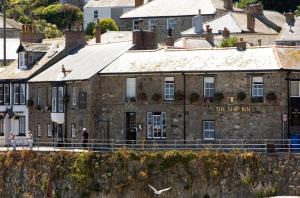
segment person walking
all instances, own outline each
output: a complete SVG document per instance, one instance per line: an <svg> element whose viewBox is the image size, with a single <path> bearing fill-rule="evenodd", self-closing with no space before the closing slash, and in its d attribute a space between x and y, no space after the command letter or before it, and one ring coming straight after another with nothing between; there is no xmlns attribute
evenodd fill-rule
<svg viewBox="0 0 300 198"><path fill-rule="evenodd" d="M16 145L15 134L12 132L10 132L10 134L9 138L12 146L13 146L13 150L15 151L16 149Z"/></svg>
<svg viewBox="0 0 300 198"><path fill-rule="evenodd" d="M30 150L34 149L33 148L33 136L31 132L32 131L28 131L27 135L27 139Z"/></svg>
<svg viewBox="0 0 300 198"><path fill-rule="evenodd" d="M86 128L83 128L82 131L83 131L82 136L82 140L83 138L82 142L82 146L83 148L87 148L88 139L89 135Z"/></svg>

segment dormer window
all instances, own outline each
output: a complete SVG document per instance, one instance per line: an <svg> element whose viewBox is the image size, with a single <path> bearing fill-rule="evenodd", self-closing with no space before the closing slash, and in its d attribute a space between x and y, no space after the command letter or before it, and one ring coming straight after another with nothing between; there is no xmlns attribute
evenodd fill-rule
<svg viewBox="0 0 300 198"><path fill-rule="evenodd" d="M19 69L26 69L27 67L26 53L24 50L23 52L19 52Z"/></svg>

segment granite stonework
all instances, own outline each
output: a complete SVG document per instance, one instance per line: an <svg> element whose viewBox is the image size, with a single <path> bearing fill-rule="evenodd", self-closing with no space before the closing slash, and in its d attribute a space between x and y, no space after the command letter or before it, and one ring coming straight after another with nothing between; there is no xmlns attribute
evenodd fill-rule
<svg viewBox="0 0 300 198"><path fill-rule="evenodd" d="M248 72L217 72L219 73L197 74L185 74L186 84L185 96L186 110L185 114L186 136L186 140L202 139L202 121L209 120L215 120L215 139L278 139L282 138L282 111L287 112L287 100L288 102L287 89L286 72L268 72L262 73ZM157 93L163 96L163 86L165 77L175 77L175 92L184 92L184 74L163 74L151 75L142 75L100 76L99 96L97 99L97 109L100 117L105 115L99 113L102 110L108 110L110 120L109 127L110 138L117 139L126 139L126 112L136 112L136 123L143 127L137 131L136 139L140 140L146 139L146 133L147 127L146 118L147 112L166 112L167 116L167 139L174 140L183 140L184 136L184 100L165 101L161 100L157 102L151 99L153 94ZM215 91L223 93L224 99L220 102L213 102L204 100L203 93L203 76L215 76ZM251 76L262 76L264 80L264 103L255 103L251 101ZM136 87L137 102L125 102L126 77L136 77ZM198 93L200 96L200 100L192 103L188 100L192 93ZM268 101L265 96L272 91L276 93L277 99L273 101ZM242 101L237 100L237 93L241 91L246 92L246 98ZM146 93L148 99L144 100L139 100L139 93ZM106 134L106 127L102 126L99 130L103 132L104 136L98 138L103 138Z"/></svg>

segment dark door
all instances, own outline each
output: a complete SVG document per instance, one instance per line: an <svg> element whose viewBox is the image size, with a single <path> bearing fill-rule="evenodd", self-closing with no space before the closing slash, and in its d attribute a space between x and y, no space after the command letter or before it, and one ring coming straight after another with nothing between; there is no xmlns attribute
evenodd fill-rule
<svg viewBox="0 0 300 198"><path fill-rule="evenodd" d="M58 146L63 146L63 136L64 138L63 133L64 135L63 130L63 126L64 125L60 124L53 123L53 137L56 137L57 145Z"/></svg>
<svg viewBox="0 0 300 198"><path fill-rule="evenodd" d="M136 113L134 112L127 112L126 115L126 135L127 143L135 143L136 137Z"/></svg>
<svg viewBox="0 0 300 198"><path fill-rule="evenodd" d="M290 130L291 134L300 134L300 98L298 97L291 97L290 100L290 111L291 109L290 116L291 117L290 124Z"/></svg>

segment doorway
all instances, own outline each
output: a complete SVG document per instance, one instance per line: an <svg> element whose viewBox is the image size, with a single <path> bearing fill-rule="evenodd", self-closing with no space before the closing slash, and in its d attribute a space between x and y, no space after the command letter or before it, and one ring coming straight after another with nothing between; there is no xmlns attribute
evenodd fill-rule
<svg viewBox="0 0 300 198"><path fill-rule="evenodd" d="M64 135L63 126L62 124L53 123L53 135L54 139L56 137L57 146L63 146L64 139Z"/></svg>
<svg viewBox="0 0 300 198"><path fill-rule="evenodd" d="M127 144L135 144L136 140L136 113L134 112L127 112L126 115L126 136Z"/></svg>

